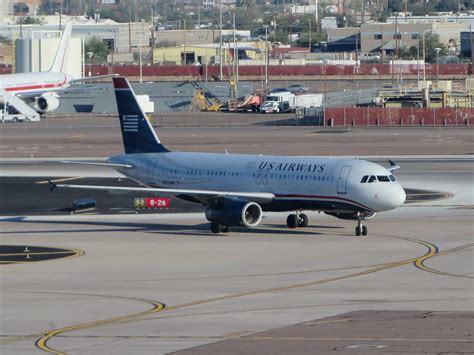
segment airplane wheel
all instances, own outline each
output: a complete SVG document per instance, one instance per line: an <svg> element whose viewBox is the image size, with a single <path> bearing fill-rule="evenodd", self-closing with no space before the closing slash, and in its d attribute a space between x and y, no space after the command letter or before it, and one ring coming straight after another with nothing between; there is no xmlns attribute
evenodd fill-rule
<svg viewBox="0 0 474 355"><path fill-rule="evenodd" d="M299 217L298 227L302 227L303 228L308 226L308 218L306 214L300 214Z"/></svg>
<svg viewBox="0 0 474 355"><path fill-rule="evenodd" d="M223 233L227 233L231 231L229 230L231 230L229 226L222 226L222 231Z"/></svg>
<svg viewBox="0 0 474 355"><path fill-rule="evenodd" d="M362 235L366 236L368 232L368 230L366 226L362 226Z"/></svg>
<svg viewBox="0 0 474 355"><path fill-rule="evenodd" d="M294 228L298 227L299 223L298 218L296 214L290 214L287 218L287 226L290 228Z"/></svg>
<svg viewBox="0 0 474 355"><path fill-rule="evenodd" d="M217 223L213 222L211 222L210 227L211 232L217 234L222 232L223 230L223 226Z"/></svg>
<svg viewBox="0 0 474 355"><path fill-rule="evenodd" d="M358 225L355 229L355 232L356 236L360 236L361 234L361 230L359 226Z"/></svg>

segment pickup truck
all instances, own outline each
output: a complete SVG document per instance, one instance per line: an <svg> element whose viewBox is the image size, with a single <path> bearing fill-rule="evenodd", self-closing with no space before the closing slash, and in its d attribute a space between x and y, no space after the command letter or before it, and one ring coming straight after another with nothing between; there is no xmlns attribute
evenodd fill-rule
<svg viewBox="0 0 474 355"><path fill-rule="evenodd" d="M24 115L22 114L14 114L4 113L3 110L0 110L0 122L15 122L13 123L28 121L30 120Z"/></svg>

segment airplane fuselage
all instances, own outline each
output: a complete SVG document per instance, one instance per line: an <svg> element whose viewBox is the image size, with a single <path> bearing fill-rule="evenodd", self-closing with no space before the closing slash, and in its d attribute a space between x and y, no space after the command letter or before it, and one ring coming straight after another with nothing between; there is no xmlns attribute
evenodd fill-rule
<svg viewBox="0 0 474 355"><path fill-rule="evenodd" d="M36 72L34 73L28 73L6 74L0 76L0 88L12 94L23 95L36 93L40 94L48 92L54 92L66 88L71 77L67 74L51 72Z"/></svg>
<svg viewBox="0 0 474 355"><path fill-rule="evenodd" d="M226 191L269 192L276 196L272 203L262 204L262 209L268 211L317 210L344 212L376 212L389 210L398 207L405 199L405 194L403 189L388 170L377 164L362 160L319 157L275 156L228 154L171 152L165 153L128 154L111 157L107 162L134 165L133 169L117 169L123 174L150 187L156 187L178 189L204 189ZM361 179L367 175L377 177L372 183L361 183ZM382 181L376 180L379 175Z"/></svg>

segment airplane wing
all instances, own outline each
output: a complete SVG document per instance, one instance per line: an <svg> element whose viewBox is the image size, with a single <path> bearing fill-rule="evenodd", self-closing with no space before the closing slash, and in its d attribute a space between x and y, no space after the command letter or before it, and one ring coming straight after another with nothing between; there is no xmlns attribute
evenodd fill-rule
<svg viewBox="0 0 474 355"><path fill-rule="evenodd" d="M76 161L60 161L61 163L68 164L90 165L93 166L104 166L114 168L123 168L132 169L133 167L133 165L127 164L122 164L106 163L96 162Z"/></svg>
<svg viewBox="0 0 474 355"><path fill-rule="evenodd" d="M54 90L48 90L48 94L53 95L59 96L59 94L67 92L69 93L79 92L86 89L80 87L70 86L70 84L76 84L92 82L98 80L111 77L117 76L119 74L109 74L107 75L103 75L87 77L84 77L76 79L72 79L68 81L68 86L63 87L59 87ZM33 101L39 96L45 94L44 90L39 89L36 91L30 91L27 93L21 93L14 94L18 97L26 101Z"/></svg>
<svg viewBox="0 0 474 355"><path fill-rule="evenodd" d="M120 74L109 74L105 75L101 75L86 77L84 77L76 79L72 79L68 81L69 84L85 82L89 82L98 80L111 77L117 76Z"/></svg>
<svg viewBox="0 0 474 355"><path fill-rule="evenodd" d="M193 202L199 202L205 204L211 204L215 201L224 198L241 198L250 201L260 203L266 203L272 201L275 197L274 193L260 192L246 192L224 191L203 190L181 189L156 188L150 187L126 187L108 186L84 185L56 184L49 180L50 192L57 188L81 189L90 190L98 190L114 192L130 192L158 194L165 196L174 197Z"/></svg>

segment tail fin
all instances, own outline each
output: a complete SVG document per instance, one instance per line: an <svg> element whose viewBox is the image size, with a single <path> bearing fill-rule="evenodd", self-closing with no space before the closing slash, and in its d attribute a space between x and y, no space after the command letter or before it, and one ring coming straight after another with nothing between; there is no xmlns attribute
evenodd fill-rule
<svg viewBox="0 0 474 355"><path fill-rule="evenodd" d="M59 73L63 73L65 69L64 67L67 62L66 57L68 52L72 29L72 21L68 21L66 25L63 32L53 63L49 71Z"/></svg>
<svg viewBox="0 0 474 355"><path fill-rule="evenodd" d="M126 154L143 153L160 153L169 151L160 141L147 118L138 103L134 92L127 78L121 77L113 77L113 83L115 90L117 104L124 146Z"/></svg>

